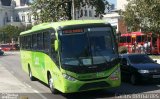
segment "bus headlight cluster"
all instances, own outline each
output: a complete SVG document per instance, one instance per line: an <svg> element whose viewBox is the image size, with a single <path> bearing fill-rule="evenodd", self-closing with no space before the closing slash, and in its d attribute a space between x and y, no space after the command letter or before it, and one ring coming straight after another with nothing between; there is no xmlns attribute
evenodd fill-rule
<svg viewBox="0 0 160 99"><path fill-rule="evenodd" d="M119 80L120 68L119 68L113 72L110 76L110 78L109 76L110 80Z"/></svg>
<svg viewBox="0 0 160 99"><path fill-rule="evenodd" d="M72 81L76 81L76 79L66 74L62 74L65 79Z"/></svg>

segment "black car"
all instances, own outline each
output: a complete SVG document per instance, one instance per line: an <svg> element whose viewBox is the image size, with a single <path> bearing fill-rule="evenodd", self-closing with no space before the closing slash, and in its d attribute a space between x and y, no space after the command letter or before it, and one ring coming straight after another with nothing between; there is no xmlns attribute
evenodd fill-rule
<svg viewBox="0 0 160 99"><path fill-rule="evenodd" d="M0 55L3 55L4 53L0 48Z"/></svg>
<svg viewBox="0 0 160 99"><path fill-rule="evenodd" d="M148 55L144 54L124 54L122 55L121 56L121 68L122 80L127 80L128 82L128 80L134 85L139 83L143 81L143 82L146 81L160 81L160 64L156 63L156 61L152 60Z"/></svg>

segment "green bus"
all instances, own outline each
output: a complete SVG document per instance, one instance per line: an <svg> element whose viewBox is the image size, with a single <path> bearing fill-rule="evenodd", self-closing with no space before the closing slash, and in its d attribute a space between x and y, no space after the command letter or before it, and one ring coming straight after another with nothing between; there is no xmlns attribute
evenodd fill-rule
<svg viewBox="0 0 160 99"><path fill-rule="evenodd" d="M24 71L28 73L31 80L38 79L48 85L52 93L62 92L63 93L69 93L85 91L101 89L117 87L120 86L121 82L119 59L118 50L115 37L113 31L113 29L110 24L102 20L72 20L70 21L55 22L49 23L45 23L32 27L32 29L25 31L20 34L20 48L22 67Z"/></svg>

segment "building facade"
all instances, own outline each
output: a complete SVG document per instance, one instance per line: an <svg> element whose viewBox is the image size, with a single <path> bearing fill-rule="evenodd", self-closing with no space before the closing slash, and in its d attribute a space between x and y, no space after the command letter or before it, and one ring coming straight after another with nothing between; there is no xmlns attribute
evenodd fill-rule
<svg viewBox="0 0 160 99"><path fill-rule="evenodd" d="M76 9L75 12L75 18L76 20L89 19L101 19L99 18L101 17L97 16L96 15L95 9L96 11L95 7L87 5L85 6L80 9Z"/></svg>
<svg viewBox="0 0 160 99"><path fill-rule="evenodd" d="M122 17L123 16L120 16L118 12L121 10L121 11L125 11L125 8L128 3L128 1L126 0L117 0L117 7L115 8L118 8L111 11L105 15L104 15L103 19L107 20L110 24L111 23L112 26L115 27L117 33L127 33L128 31L127 26L126 26L124 21Z"/></svg>
<svg viewBox="0 0 160 99"><path fill-rule="evenodd" d="M29 1L30 0L9 0L11 1L7 0L9 1L7 3L6 0L0 0L0 17L1 15L0 20L0 27L7 25L10 25L8 24L20 27L23 26L28 26L33 24L31 23L35 23L34 22L32 14L31 7L27 5Z"/></svg>

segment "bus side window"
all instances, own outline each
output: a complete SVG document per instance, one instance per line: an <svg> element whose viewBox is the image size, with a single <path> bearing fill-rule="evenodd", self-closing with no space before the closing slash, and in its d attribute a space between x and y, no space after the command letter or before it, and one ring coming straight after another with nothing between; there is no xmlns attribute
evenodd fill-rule
<svg viewBox="0 0 160 99"><path fill-rule="evenodd" d="M26 36L26 49L31 49L31 36L29 35L30 36Z"/></svg>
<svg viewBox="0 0 160 99"><path fill-rule="evenodd" d="M36 50L37 48L37 34L33 34L32 37L32 46L33 48L31 49Z"/></svg>
<svg viewBox="0 0 160 99"><path fill-rule="evenodd" d="M26 45L27 41L27 38L28 37L24 36L24 49L27 49L27 43Z"/></svg>
<svg viewBox="0 0 160 99"><path fill-rule="evenodd" d="M43 32L43 42L44 52L48 54L49 54L49 51L50 47L49 49L50 40L50 36L48 31L44 31L46 32Z"/></svg>
<svg viewBox="0 0 160 99"><path fill-rule="evenodd" d="M37 44L38 50L42 50L43 48L43 35L44 34L41 33L37 34Z"/></svg>

